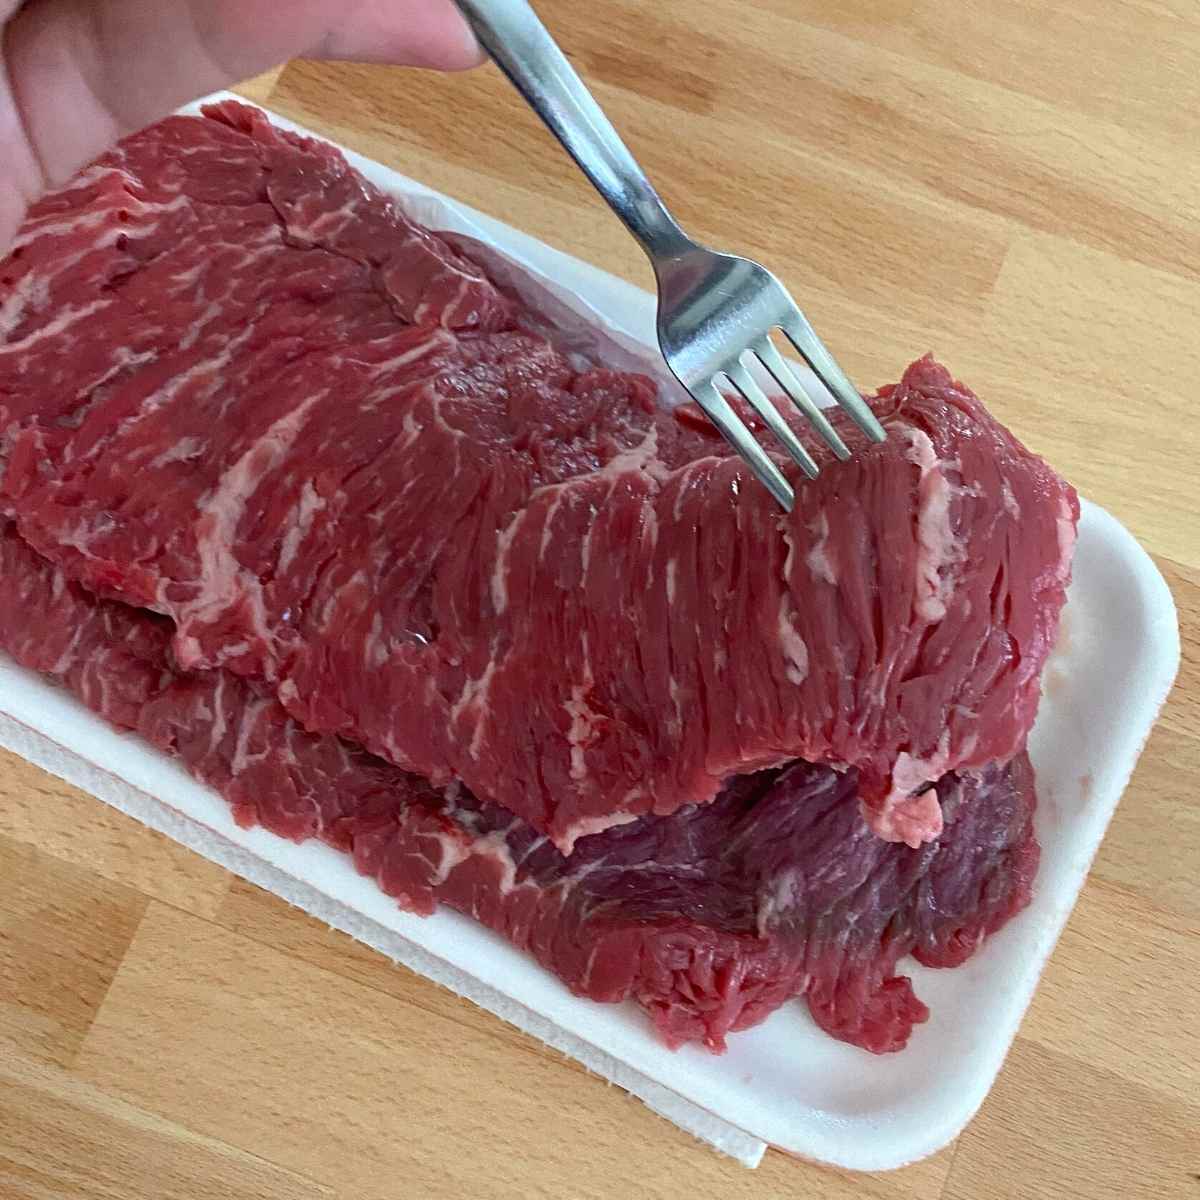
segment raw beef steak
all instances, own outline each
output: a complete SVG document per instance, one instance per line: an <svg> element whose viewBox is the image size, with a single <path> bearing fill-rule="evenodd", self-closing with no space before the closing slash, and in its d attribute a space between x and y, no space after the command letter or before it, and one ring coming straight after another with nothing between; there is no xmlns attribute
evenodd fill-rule
<svg viewBox="0 0 1200 1200"><path fill-rule="evenodd" d="M801 760L855 771L868 822L880 836L918 846L943 829L944 776L1009 760L1024 746L1067 583L1078 506L1072 489L990 417L975 397L928 359L873 401L890 438L799 488L796 511L784 519L729 451L687 412L659 408L649 378L580 365L540 334L538 317L439 237L414 225L327 146L275 131L257 111L227 103L201 119L175 118L133 138L35 208L0 276L0 503L30 545L90 590L167 616L179 666L243 678L313 734L339 735L440 788L458 782L569 850L579 838L648 813L663 815L725 795L726 780Z"/></svg>
<svg viewBox="0 0 1200 1200"><path fill-rule="evenodd" d="M871 400L890 437L799 488L796 510L785 518L693 409L663 407L652 378L584 362L522 294L517 270L490 276L462 243L417 227L325 145L274 130L257 111L230 103L138 134L34 208L0 274L0 649L72 689L90 708L174 756L225 796L240 822L337 846L402 905L424 914L444 902L497 930L588 998L638 1001L670 1044L696 1039L712 1047L797 996L831 1034L877 1052L899 1049L925 1013L898 961L954 966L1028 901L1037 861L1032 770L1023 751L1068 581L1078 507L1074 491L992 419L977 399L929 358Z"/></svg>
<svg viewBox="0 0 1200 1200"><path fill-rule="evenodd" d="M697 1039L719 1050L727 1033L755 1024L791 997L803 997L817 1022L833 1035L877 1052L900 1049L928 1011L895 966L909 952L928 966L955 966L1028 901L1038 855L1033 829L1034 790L1026 756L938 783L946 824L938 842L915 849L883 841L869 831L858 808L855 775L802 763L734 778L711 803L633 822L580 840L568 858L523 820L453 784L441 790L328 734L310 734L249 682L219 670L184 674L171 665L171 625L160 616L95 598L31 550L8 525L0 536L0 646L21 663L59 680L116 725L136 729L228 797L239 820L299 840L315 836L353 855L357 867L408 908L427 913L440 901L474 917L533 954L577 993L603 1002L635 998L671 1045Z"/></svg>

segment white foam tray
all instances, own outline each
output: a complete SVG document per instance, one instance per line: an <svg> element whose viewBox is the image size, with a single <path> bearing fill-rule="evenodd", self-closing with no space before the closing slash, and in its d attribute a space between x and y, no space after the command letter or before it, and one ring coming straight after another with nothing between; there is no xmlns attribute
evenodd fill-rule
<svg viewBox="0 0 1200 1200"><path fill-rule="evenodd" d="M999 1068L1178 667L1180 642L1172 597L1158 570L1122 526L1104 511L1085 501L1062 642L1047 671L1045 700L1030 743L1042 797L1036 825L1044 852L1033 903L964 967L943 972L905 965L932 1014L903 1053L879 1058L832 1040L815 1027L801 1003L788 1004L758 1028L733 1036L724 1057L691 1046L672 1053L657 1041L635 1007L599 1005L572 997L557 980L490 932L446 909L425 920L407 914L354 871L348 858L314 842L299 847L259 830L239 829L221 798L137 739L116 733L66 694L0 657L0 742L52 772L519 1026L632 1092L682 1127L752 1167L768 1143L800 1156L862 1171L895 1168L934 1152L956 1136L981 1104ZM543 301L564 303L564 321L599 322L610 338L606 353L654 367L644 345L653 335L653 300L647 293L348 151L350 161L427 224L483 238L533 273Z"/></svg>

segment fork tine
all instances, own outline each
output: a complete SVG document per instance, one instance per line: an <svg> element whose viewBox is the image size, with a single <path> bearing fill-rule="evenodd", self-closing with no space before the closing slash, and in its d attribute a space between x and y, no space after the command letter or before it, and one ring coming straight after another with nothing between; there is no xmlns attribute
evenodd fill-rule
<svg viewBox="0 0 1200 1200"><path fill-rule="evenodd" d="M752 349L779 386L799 409L838 458L844 461L850 458L850 451L822 411L810 398L792 369L788 365L768 337Z"/></svg>
<svg viewBox="0 0 1200 1200"><path fill-rule="evenodd" d="M817 336L806 318L797 308L794 314L782 323L782 328L789 339L840 405L844 408L868 437L877 442L885 441L886 434L876 417Z"/></svg>
<svg viewBox="0 0 1200 1200"><path fill-rule="evenodd" d="M810 479L817 476L819 469L815 461L771 401L761 389L741 361L730 365L725 373L736 388L763 420L771 431L784 446L792 458Z"/></svg>
<svg viewBox="0 0 1200 1200"><path fill-rule="evenodd" d="M771 493L786 512L791 512L794 502L793 489L713 383L709 382L688 389L697 403L751 469L756 477Z"/></svg>

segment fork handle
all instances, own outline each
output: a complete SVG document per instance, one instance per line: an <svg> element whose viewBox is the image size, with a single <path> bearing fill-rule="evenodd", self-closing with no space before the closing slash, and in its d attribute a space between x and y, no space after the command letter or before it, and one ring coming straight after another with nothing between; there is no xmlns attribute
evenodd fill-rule
<svg viewBox="0 0 1200 1200"><path fill-rule="evenodd" d="M527 0L456 0L482 46L552 132L654 262L674 256L691 245L634 158Z"/></svg>

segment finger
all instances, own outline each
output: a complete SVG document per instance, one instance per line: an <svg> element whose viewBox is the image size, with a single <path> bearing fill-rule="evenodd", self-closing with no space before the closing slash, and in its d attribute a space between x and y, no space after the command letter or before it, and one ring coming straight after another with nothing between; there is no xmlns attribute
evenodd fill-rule
<svg viewBox="0 0 1200 1200"><path fill-rule="evenodd" d="M321 41L307 51L311 56L337 60L403 64L411 66L448 70L468 69L482 63L484 55L456 5L449 0L411 0L406 4L397 5L396 0L364 0L356 6L352 19L336 22ZM327 6L321 0L307 0L308 5L319 9ZM407 20L397 20L397 8L411 13Z"/></svg>
<svg viewBox="0 0 1200 1200"><path fill-rule="evenodd" d="M5 47L10 86L28 143L48 185L60 183L119 136L164 116L182 103L300 55L349 58L445 69L467 68L479 61L480 51L452 0L265 0L34 0L19 7L6 28ZM13 0L0 0L11 10Z"/></svg>

